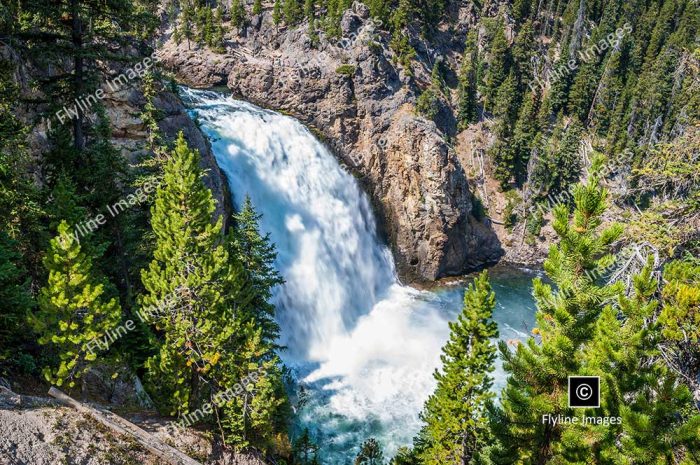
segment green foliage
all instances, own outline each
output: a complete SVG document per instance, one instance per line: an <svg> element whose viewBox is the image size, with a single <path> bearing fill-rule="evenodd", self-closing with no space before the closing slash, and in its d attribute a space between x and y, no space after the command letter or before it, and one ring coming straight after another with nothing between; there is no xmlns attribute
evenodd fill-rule
<svg viewBox="0 0 700 465"><path fill-rule="evenodd" d="M697 258L688 257L682 260L673 261L665 266L663 276L666 283L662 291L662 305L658 320L659 327L665 353L672 361L672 367L687 380L691 380L700 369L700 264Z"/></svg>
<svg viewBox="0 0 700 465"><path fill-rule="evenodd" d="M2 231L0 235L0 342L0 370L17 355L16 349L25 331L25 323L29 312L33 307L34 303L29 292L27 271L20 268L21 256L17 248L17 244Z"/></svg>
<svg viewBox="0 0 700 465"><path fill-rule="evenodd" d="M318 464L317 454L319 447L311 438L308 428L305 428L301 436L294 442L293 449L294 463L298 463L300 465L309 465Z"/></svg>
<svg viewBox="0 0 700 465"><path fill-rule="evenodd" d="M420 463L415 451L407 447L403 446L398 449L398 450L396 455L390 460L390 465L417 465Z"/></svg>
<svg viewBox="0 0 700 465"><path fill-rule="evenodd" d="M359 452L354 461L354 465L384 465L384 458L381 446L374 438L370 438L362 444Z"/></svg>
<svg viewBox="0 0 700 465"><path fill-rule="evenodd" d="M505 195L507 201L506 205L504 209L503 218L504 226L510 230L516 224L517 220L517 216L515 212L516 208L520 205L522 201L515 190L508 190Z"/></svg>
<svg viewBox="0 0 700 465"><path fill-rule="evenodd" d="M15 105L19 102L19 90L13 80L14 65L0 58L0 231L8 237L2 240L14 242L11 246L5 241L6 252L13 256L9 249L14 249L22 256L11 259L16 266L34 274L41 265L39 257L46 241L44 227L42 223L46 215L40 203L39 189L32 183L31 170L31 159L26 140L28 129L14 114Z"/></svg>
<svg viewBox="0 0 700 465"><path fill-rule="evenodd" d="M288 26L295 25L302 19L303 15L302 9L299 0L284 0L283 11L285 22Z"/></svg>
<svg viewBox="0 0 700 465"><path fill-rule="evenodd" d="M438 386L426 403L421 418L426 423L420 434L420 458L423 465L436 465L477 463L484 447L490 442L486 415L486 409L494 395L490 390L494 379L489 375L493 371L496 357L496 346L490 341L498 335L496 323L491 319L495 303L495 296L488 282L488 275L484 270L469 286L464 295L464 307L456 321L450 323L450 338L443 348L441 357L442 369L434 374Z"/></svg>
<svg viewBox="0 0 700 465"><path fill-rule="evenodd" d="M471 31L468 35L466 44L459 73L457 118L460 128L466 128L469 124L477 121L477 71L479 66L478 59L478 54L477 35L475 31Z"/></svg>
<svg viewBox="0 0 700 465"><path fill-rule="evenodd" d="M347 64L343 64L336 68L335 72L340 75L351 77L354 75L356 69L354 65Z"/></svg>
<svg viewBox="0 0 700 465"><path fill-rule="evenodd" d="M236 225L226 238L221 237L222 220L212 221L215 205L211 192L204 186L198 153L189 149L181 132L164 167L163 180L156 193L151 222L156 241L153 260L147 269L142 271L142 280L146 293L139 299L143 308L155 308L153 323L158 336L158 354L146 362L149 386L163 407L173 413L186 414L204 402L213 402L216 393L231 388L254 372L260 373L257 379L247 383L242 393L214 409L226 441L236 449L253 445L266 450L271 448L276 434L284 429L287 402L282 381L282 367L273 350L273 341L279 331L273 319L274 309L268 302L272 287L282 281L272 266L275 254L268 237L260 235L257 224L259 217L248 200L241 213L234 218Z"/></svg>
<svg viewBox="0 0 700 465"><path fill-rule="evenodd" d="M533 139L532 145L536 147L537 153L535 164L530 180L536 193L541 197L555 195L565 191L578 180L581 172L579 152L579 147L582 129L579 123L572 122L566 126L561 120L544 147L538 147L538 138Z"/></svg>
<svg viewBox="0 0 700 465"><path fill-rule="evenodd" d="M245 25L247 20L245 7L242 0L233 0L230 13L231 17L231 23L234 27L239 28Z"/></svg>
<svg viewBox="0 0 700 465"><path fill-rule="evenodd" d="M273 344L278 335L279 328L274 318L275 308L269 301L276 286L283 284L284 280L274 267L274 262L277 255L275 248L268 234L262 235L260 232L259 221L261 217L255 210L250 198L246 196L240 212L234 215L234 225L228 240L230 254L237 256L243 265L247 286L252 290L253 296L250 305L256 312L249 317L256 322L256 327L261 329L261 336L266 343Z"/></svg>
<svg viewBox="0 0 700 465"><path fill-rule="evenodd" d="M163 181L156 193L151 222L156 241L153 260L147 269L142 271L142 281L146 292L139 301L143 307L164 309L155 320L155 327L162 335L158 355L149 361L147 365L150 381L169 394L166 403L172 413L186 413L195 400L198 375L208 373L222 356L221 347L234 331L233 322L226 318L223 308L228 255L220 240L221 218L214 224L211 219L215 206L211 193L202 182L203 174L199 165L199 154L189 149L181 133L165 167Z"/></svg>
<svg viewBox="0 0 700 465"><path fill-rule="evenodd" d="M505 36L505 25L501 22L493 23L492 30L492 36L488 50L487 67L484 80L485 82L484 93L486 106L490 109L493 107L497 98L497 93L502 84L508 77L511 59L507 40Z"/></svg>
<svg viewBox="0 0 700 465"><path fill-rule="evenodd" d="M282 13L281 0L274 0L273 11L273 22L276 26L277 25L281 22Z"/></svg>
<svg viewBox="0 0 700 465"><path fill-rule="evenodd" d="M58 387L68 381L68 386L72 387L91 362L95 360L98 347L93 341L103 338L107 332L114 329L121 319L121 308L116 298L108 296L108 285L102 280L94 275L93 258L85 254L68 224L64 221L58 226L58 235L52 240L44 262L49 275L48 282L41 290L38 301L40 310L31 317L32 324L39 337L39 344L50 345L58 359L58 366L45 367L43 371L45 379Z"/></svg>
<svg viewBox="0 0 700 465"><path fill-rule="evenodd" d="M409 75L412 75L411 62L416 54L415 50L411 44L406 30L414 13L414 9L411 0L399 0L398 6L394 11L390 20L392 35L390 46L396 55L398 62Z"/></svg>
<svg viewBox="0 0 700 465"><path fill-rule="evenodd" d="M547 284L539 278L534 279L534 294L537 305L537 327L532 331L539 339L532 338L512 352L503 342L500 347L505 369L510 375L501 397L501 406L495 409L491 417L491 427L497 441L491 456L497 463L515 463L526 458L533 463L544 463L567 450L570 445L567 441L573 437L565 434L563 427L541 422L542 415L566 414L566 398L567 378L568 374L586 374L579 352L595 333L595 324L603 307L620 293L620 285L600 285L596 279L614 259L609 246L623 233L619 225L612 225L600 230L608 193L598 186L598 179L592 175L586 184L578 185L574 188L575 209L571 221L567 206L559 205L554 210L554 229L560 239L559 243L551 247L544 268L553 285Z"/></svg>
<svg viewBox="0 0 700 465"><path fill-rule="evenodd" d="M253 7L252 12L254 15L258 15L262 14L263 10L262 5L262 1L260 0L255 0L254 3Z"/></svg>
<svg viewBox="0 0 700 465"><path fill-rule="evenodd" d="M513 136L514 163L513 167L515 179L518 185L522 185L527 179L527 168L534 145L539 129L537 114L539 110L540 104L539 94L531 94L525 96L523 103L520 109L519 115L515 124Z"/></svg>
<svg viewBox="0 0 700 465"><path fill-rule="evenodd" d="M430 120L435 120L439 113L441 105L440 104L440 99L439 95L433 87L430 87L423 91L416 101L416 112L420 115Z"/></svg>

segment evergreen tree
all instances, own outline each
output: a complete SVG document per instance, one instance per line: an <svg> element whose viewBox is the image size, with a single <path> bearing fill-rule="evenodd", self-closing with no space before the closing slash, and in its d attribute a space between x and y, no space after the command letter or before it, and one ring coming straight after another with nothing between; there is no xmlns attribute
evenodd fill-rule
<svg viewBox="0 0 700 465"><path fill-rule="evenodd" d="M282 11L281 0L274 0L273 11L273 22L275 25L279 25L282 15Z"/></svg>
<svg viewBox="0 0 700 465"><path fill-rule="evenodd" d="M32 162L27 143L28 127L15 116L14 110L20 99L19 90L13 79L14 65L0 57L0 231L4 232L13 243L11 246L6 243L8 255L13 255L9 250L14 249L21 254L21 262L14 262L17 267L25 270L34 276L38 276L41 265L40 256L47 240L43 221L46 215L40 203L40 191L31 180Z"/></svg>
<svg viewBox="0 0 700 465"><path fill-rule="evenodd" d="M301 19L302 13L300 5L298 0L284 0L283 11L285 22L288 26L294 25Z"/></svg>
<svg viewBox="0 0 700 465"><path fill-rule="evenodd" d="M58 357L58 367L45 367L43 371L47 381L60 386L67 381L70 387L74 386L76 378L80 377L91 361L95 360L99 346L94 342L103 338L107 332L114 329L121 319L121 308L116 298L108 296L107 283L93 275L93 258L85 254L66 221L59 224L57 236L52 240L44 262L49 275L48 282L41 290L39 297L39 311L31 317L34 329L40 335L38 342L44 345L50 345Z"/></svg>
<svg viewBox="0 0 700 465"><path fill-rule="evenodd" d="M363 443L359 452L354 461L354 465L384 465L384 456L380 444L374 438L370 438Z"/></svg>
<svg viewBox="0 0 700 465"><path fill-rule="evenodd" d="M293 449L293 453L295 461L294 463L298 463L300 465L312 465L317 459L317 454L319 447L313 441L310 435L308 428L304 428L301 436L294 442Z"/></svg>
<svg viewBox="0 0 700 465"><path fill-rule="evenodd" d="M263 9L262 6L262 1L260 0L255 0L254 3L252 11L254 15L258 15L262 14Z"/></svg>
<svg viewBox="0 0 700 465"><path fill-rule="evenodd" d="M614 300L621 290L619 285L598 284L597 279L616 260L610 252L610 245L620 237L622 230L619 225L614 224L601 230L602 215L605 211L608 193L600 187L597 175L601 161L597 160L587 184L579 184L574 189L575 208L570 221L568 206L559 204L555 207L553 227L559 238L559 243L551 247L544 268L553 285L547 284L537 277L533 282L537 311L536 316L537 326L533 331L537 338L531 338L512 353L504 343L500 344L505 370L509 375L506 386L501 395L501 405L494 410L490 423L497 442L492 452L492 459L498 463L544 463L567 450L567 441L573 436L565 434L565 425L542 422L542 415L566 414L568 374L584 374L580 352L583 346L594 337L595 323L606 304Z"/></svg>
<svg viewBox="0 0 700 465"><path fill-rule="evenodd" d="M33 302L29 292L27 272L21 268L21 256L17 249L17 244L7 236L4 231L0 231L0 373L4 373L4 369L12 359L17 359L17 348L20 343L25 332L25 323L29 313L33 306Z"/></svg>
<svg viewBox="0 0 700 465"><path fill-rule="evenodd" d="M181 44L182 40L182 36L176 19L173 24L173 28L172 37L175 42L178 46Z"/></svg>
<svg viewBox="0 0 700 465"><path fill-rule="evenodd" d="M64 105L74 108L75 115L69 118L72 129L72 146L78 154L86 147L86 110L80 105L72 105L95 90L99 68L96 63L105 60L116 59L128 61L134 59L128 55L130 33L140 35L153 33L158 23L154 21L155 10L141 9L139 0L115 0L107 2L96 2L84 0L76 0L56 2L51 0L35 0L30 2L21 2L16 13L17 36L29 44L33 54L45 58L60 55L62 60L70 60L70 70L58 79L54 75L43 80L42 90L46 95L51 107L59 109Z"/></svg>
<svg viewBox="0 0 700 465"><path fill-rule="evenodd" d="M147 269L141 272L142 282L146 292L141 298L141 305L146 308L162 309L154 320L156 330L162 335L158 355L148 361L147 366L150 381L172 413L186 413L197 400L200 377L210 371L222 356L221 347L234 332L232 315L227 316L224 307L224 282L228 255L220 240L221 218L214 224L211 217L216 207L211 193L203 184L198 152L189 149L181 132L169 159L164 167L163 180L156 193L151 222L155 240L154 258Z"/></svg>
<svg viewBox="0 0 700 465"><path fill-rule="evenodd" d="M422 447L420 453L421 463L428 465L475 463L488 441L488 430L485 412L493 396L490 390L493 380L489 373L493 371L496 357L496 348L490 340L498 336L497 324L491 320L495 302L495 296L490 287L487 274L484 270L469 286L464 295L464 307L457 320L450 323L450 339L443 348L441 357L442 369L434 374L438 386L427 402L421 417L426 424L421 432Z"/></svg>
<svg viewBox="0 0 700 465"><path fill-rule="evenodd" d="M118 149L111 143L112 133L110 122L103 106L98 104L95 109L97 121L88 133L89 144L86 149L86 157L91 164L79 178L87 180L81 183L89 189L89 195L84 196L84 201L91 211L104 211L105 207L115 205L127 195L127 189L133 181L126 160ZM138 279L131 267L131 260L139 246L144 230L138 230L132 221L135 212L131 210L115 215L107 215L106 224L93 233L89 244L106 249L106 254L98 265L99 271L124 290L121 301L128 306L131 302L133 290L132 283ZM105 252L99 251L100 257Z"/></svg>
<svg viewBox="0 0 700 465"><path fill-rule="evenodd" d="M231 23L234 27L239 28L243 27L246 23L246 13L244 5L242 0L233 0L231 8Z"/></svg>
<svg viewBox="0 0 700 465"><path fill-rule="evenodd" d="M403 446L398 449L398 450L396 455L390 460L390 465L418 465L420 462L415 451L407 447Z"/></svg>
<svg viewBox="0 0 700 465"><path fill-rule="evenodd" d="M189 51L191 47L191 42L194 38L194 30L193 26L194 16L194 7L188 2L182 10L181 17L182 26L181 27L181 33L187 42L187 47Z"/></svg>
<svg viewBox="0 0 700 465"><path fill-rule="evenodd" d="M510 69L510 57L508 43L505 34L505 27L502 22L498 22L494 26L493 36L490 42L488 64L484 80L485 84L484 94L485 98L485 104L490 110L493 106L496 99L498 90L503 82L507 79Z"/></svg>
<svg viewBox="0 0 700 465"><path fill-rule="evenodd" d="M240 212L234 215L234 224L233 231L229 234L230 253L239 258L245 270L247 284L252 291L254 296L250 308L254 309L255 314L251 316L256 322L256 326L262 329L265 342L272 343L278 337L279 327L275 320L275 306L269 302L274 288L285 282L274 266L277 254L268 232L264 236L260 231L259 221L262 216L255 211L250 197L246 196Z"/></svg>
<svg viewBox="0 0 700 465"><path fill-rule="evenodd" d="M477 81L478 57L477 36L475 31L471 31L468 35L465 50L463 56L459 74L457 118L460 128L464 128L470 124L477 121Z"/></svg>
<svg viewBox="0 0 700 465"><path fill-rule="evenodd" d="M390 22L392 35L390 46L396 54L398 58L398 62L409 75L412 75L411 62L416 54L415 50L410 42L409 37L405 30L409 25L414 13L414 9L411 0L399 0L398 5L392 14Z"/></svg>
<svg viewBox="0 0 700 465"><path fill-rule="evenodd" d="M256 229L258 217L251 209L244 211L241 228L226 239L221 236L222 220L212 221L215 204L210 191L203 184L198 152L190 150L181 133L165 166L163 180L156 193L151 222L156 241L153 260L148 268L142 271L142 281L146 292L141 299L142 307L156 309L153 320L159 339L159 353L147 362L149 385L160 401L172 412L186 413L202 402L211 402L227 443L242 449L251 445L268 450L276 434L284 430L287 402L282 381L282 367L266 334L276 334L277 329L268 322L267 283L280 281L267 260L274 259L274 250L266 238L260 237ZM243 392L219 407L214 400L217 392L225 391L245 379L250 381ZM250 373L259 372L257 380L250 380ZM244 263L251 267L248 274Z"/></svg>
<svg viewBox="0 0 700 465"><path fill-rule="evenodd" d="M516 122L513 135L514 155L515 162L514 167L516 182L521 186L527 179L527 167L534 142L539 130L537 115L539 110L540 102L539 94L530 93L526 95Z"/></svg>
<svg viewBox="0 0 700 465"><path fill-rule="evenodd" d="M219 7L215 10L212 41L212 47L215 52L220 53L225 53L225 49L224 45L226 32L224 24L223 11L222 7ZM245 9L244 12L245 15Z"/></svg>
<svg viewBox="0 0 700 465"><path fill-rule="evenodd" d="M661 343L672 369L684 379L693 390L698 389L700 382L693 381L696 373L700 372L700 260L688 256L684 259L670 262L665 266L663 275L665 282L662 292L662 306L658 319Z"/></svg>

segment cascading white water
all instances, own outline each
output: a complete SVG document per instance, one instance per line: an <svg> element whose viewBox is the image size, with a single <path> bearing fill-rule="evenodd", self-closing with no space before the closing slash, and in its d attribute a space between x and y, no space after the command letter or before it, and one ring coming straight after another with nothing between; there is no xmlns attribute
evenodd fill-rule
<svg viewBox="0 0 700 465"><path fill-rule="evenodd" d="M374 218L368 200L353 177L341 169L334 157L296 120L214 92L183 89L184 93L203 129L210 138L218 164L225 173L238 205L247 194L262 215L261 228L270 235L278 250L277 267L286 280L275 295L283 344L289 348L282 355L308 393L306 404L298 413L298 424L310 428L322 446L322 464L349 463L362 440L378 437L389 457L400 445L409 445L419 426L418 414L434 386L432 374L439 363L440 348L448 337L448 321L460 308L458 292L447 295L419 291L398 284L390 251L377 238Z"/></svg>

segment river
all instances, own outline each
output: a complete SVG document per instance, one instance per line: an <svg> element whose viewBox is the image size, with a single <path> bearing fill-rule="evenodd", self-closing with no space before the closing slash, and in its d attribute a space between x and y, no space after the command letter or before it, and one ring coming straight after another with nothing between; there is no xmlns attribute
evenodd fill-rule
<svg viewBox="0 0 700 465"><path fill-rule="evenodd" d="M408 445L420 427L419 412L434 387L433 372L439 364L440 349L448 337L448 322L456 317L462 306L463 284L430 291L414 289L399 283L390 251L377 237L376 224L369 200L351 175L343 170L331 153L299 121L213 91L182 90L191 112L210 139L217 162L226 175L237 206L247 194L262 217L261 229L270 235L278 250L276 265L287 282L274 293L283 344L287 347L280 356L291 369L303 402L297 404L292 434L308 428L321 447L319 454L323 465L351 464L363 440L374 436L383 446L387 459L402 445ZM531 295L531 271L495 267L490 274L497 297L497 308L494 313L503 340L524 339L534 324L534 306ZM495 373L495 390L501 387L506 380L499 364Z"/></svg>

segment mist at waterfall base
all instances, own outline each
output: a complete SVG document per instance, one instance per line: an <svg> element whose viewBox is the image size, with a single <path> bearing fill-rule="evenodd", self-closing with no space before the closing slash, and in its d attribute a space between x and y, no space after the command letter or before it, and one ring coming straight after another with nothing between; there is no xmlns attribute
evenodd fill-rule
<svg viewBox="0 0 700 465"><path fill-rule="evenodd" d="M183 96L190 105L191 112L210 139L217 162L226 175L237 206L247 194L262 217L261 226L278 248L277 267L287 282L275 292L282 343L288 348L280 355L294 374L296 411L293 437L307 427L321 447L319 454L322 464L351 464L363 441L374 436L383 446L387 459L401 446L409 445L420 427L419 412L435 385L432 374L439 363L440 351L449 334L448 324L462 308L463 285L426 292L399 284L390 251L378 238L371 205L353 177L343 170L331 153L298 121L215 92L182 89ZM524 339L534 323L534 307L530 293L531 274L516 270L492 270L492 284L498 296L494 318L499 325L501 339ZM495 372L496 389L505 383L500 365Z"/></svg>

